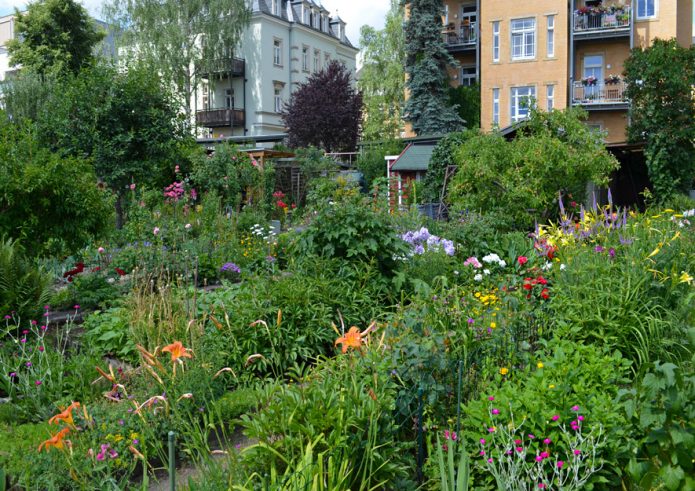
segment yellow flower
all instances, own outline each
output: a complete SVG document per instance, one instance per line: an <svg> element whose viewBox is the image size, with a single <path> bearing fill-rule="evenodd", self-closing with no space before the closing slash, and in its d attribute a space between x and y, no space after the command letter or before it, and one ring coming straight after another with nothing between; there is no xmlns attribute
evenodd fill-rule
<svg viewBox="0 0 695 491"><path fill-rule="evenodd" d="M555 387L555 385L554 384L550 384L549 387L549 389L554 389Z"/></svg>
<svg viewBox="0 0 695 491"><path fill-rule="evenodd" d="M491 322L490 325L491 328L494 329L498 326L496 324L495 322Z"/></svg>
<svg viewBox="0 0 695 491"><path fill-rule="evenodd" d="M120 434L117 434L113 439L115 443L119 442L119 441L123 440L124 437Z"/></svg>
<svg viewBox="0 0 695 491"><path fill-rule="evenodd" d="M505 367L501 367L503 368L500 368L499 373L504 376L508 374L509 373L509 369Z"/></svg>
<svg viewBox="0 0 695 491"><path fill-rule="evenodd" d="M660 245L655 248L647 257L648 258L650 258L654 256L660 252Z"/></svg>
<svg viewBox="0 0 695 491"><path fill-rule="evenodd" d="M544 368L544 364L542 362L538 362L537 364L537 368L540 369Z"/></svg>
<svg viewBox="0 0 695 491"><path fill-rule="evenodd" d="M691 284L693 281L693 277L683 270L679 278L679 283L686 283Z"/></svg>

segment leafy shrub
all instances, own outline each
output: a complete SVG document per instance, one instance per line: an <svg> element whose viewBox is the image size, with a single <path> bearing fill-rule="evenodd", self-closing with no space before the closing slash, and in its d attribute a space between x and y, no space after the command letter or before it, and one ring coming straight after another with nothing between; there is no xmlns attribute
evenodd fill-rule
<svg viewBox="0 0 695 491"><path fill-rule="evenodd" d="M11 239L0 238L0 313L4 316L14 311L19 318L28 319L37 314L42 305L50 298L50 279L43 270L35 266L24 254L21 245Z"/></svg>
<svg viewBox="0 0 695 491"><path fill-rule="evenodd" d="M420 191L419 199L422 203L439 202L446 173L448 166L456 165L456 155L460 147L466 140L475 136L478 134L478 130L466 130L468 131L450 133L440 140L434 148Z"/></svg>
<svg viewBox="0 0 695 491"><path fill-rule="evenodd" d="M99 311L94 312L85 319L83 326L85 330L85 341L89 348L100 356L109 356L131 362L135 360L137 352L135 345L130 336L129 318L123 307L109 309L103 312Z"/></svg>
<svg viewBox="0 0 695 491"><path fill-rule="evenodd" d="M226 393L214 402L214 406L219 413L222 420L226 422L230 422L245 414L249 413L255 410L259 407L259 395L257 390L253 388L237 388L236 390Z"/></svg>
<svg viewBox="0 0 695 491"><path fill-rule="evenodd" d="M458 170L448 189L450 202L459 210L496 212L511 218L516 222L516 227L521 229L533 226L535 220L543 220L555 215L558 193L571 194L578 203L582 201L588 180L598 184L606 184L611 171L617 167L618 163L605 148L600 136L587 127L582 120L586 118L586 112L574 108L563 111L555 111L548 113L532 110L531 118L518 130L519 134L509 143L499 133L483 134L469 138L461 147L457 157Z"/></svg>
<svg viewBox="0 0 695 491"><path fill-rule="evenodd" d="M396 257L404 255L407 251L405 244L398 236L390 224L388 215L375 211L360 201L356 199L346 202L342 202L322 209L301 236L301 247L305 252L329 258L338 258L348 261L373 261L384 275L392 276L398 266Z"/></svg>
<svg viewBox="0 0 695 491"><path fill-rule="evenodd" d="M386 165L384 157L388 155L398 155L403 151L404 147L403 143L397 140L382 143L377 145L373 144L366 146L363 152L359 157L356 165L359 171L363 174L367 188L370 189L373 183L377 178L386 177Z"/></svg>

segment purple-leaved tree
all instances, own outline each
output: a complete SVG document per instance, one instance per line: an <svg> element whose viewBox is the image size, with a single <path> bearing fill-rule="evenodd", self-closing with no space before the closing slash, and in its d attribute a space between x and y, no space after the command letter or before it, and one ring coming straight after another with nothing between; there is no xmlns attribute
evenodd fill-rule
<svg viewBox="0 0 695 491"><path fill-rule="evenodd" d="M283 121L288 129L289 145L294 148L314 146L330 152L355 150L359 134L362 111L362 96L354 87L351 75L343 63L333 60L323 70L314 74L304 83L300 84L285 107L282 115Z"/></svg>

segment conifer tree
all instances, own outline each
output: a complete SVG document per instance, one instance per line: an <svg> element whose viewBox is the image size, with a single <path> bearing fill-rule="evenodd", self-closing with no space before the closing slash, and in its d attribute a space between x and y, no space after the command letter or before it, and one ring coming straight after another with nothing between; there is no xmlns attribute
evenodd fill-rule
<svg viewBox="0 0 695 491"><path fill-rule="evenodd" d="M410 15L405 27L406 47L406 72L408 77L407 86L409 97L405 106L405 119L411 123L417 135L445 133L461 129L464 122L458 115L456 108L449 105L447 91L447 67L457 63L446 49L442 36L442 0L411 0L404 3L409 3Z"/></svg>

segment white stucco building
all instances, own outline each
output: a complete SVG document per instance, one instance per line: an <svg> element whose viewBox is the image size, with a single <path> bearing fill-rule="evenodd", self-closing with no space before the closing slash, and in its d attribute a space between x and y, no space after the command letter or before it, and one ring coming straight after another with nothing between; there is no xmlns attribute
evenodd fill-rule
<svg viewBox="0 0 695 491"><path fill-rule="evenodd" d="M337 16L332 16L319 0L251 0L252 15L250 23L243 36L240 46L232 56L222 57L204 78L195 96L196 119L203 137L237 136L259 136L282 133L285 129L281 121L279 112L294 90L312 74L322 69L331 60L341 61L354 75L356 70L356 58L358 51L345 36L345 23Z"/></svg>
<svg viewBox="0 0 695 491"><path fill-rule="evenodd" d="M14 15L8 15L0 17L0 82L4 81L8 75L12 73L14 70L9 63L9 57L5 45L7 41L14 38L15 33L14 24Z"/></svg>

